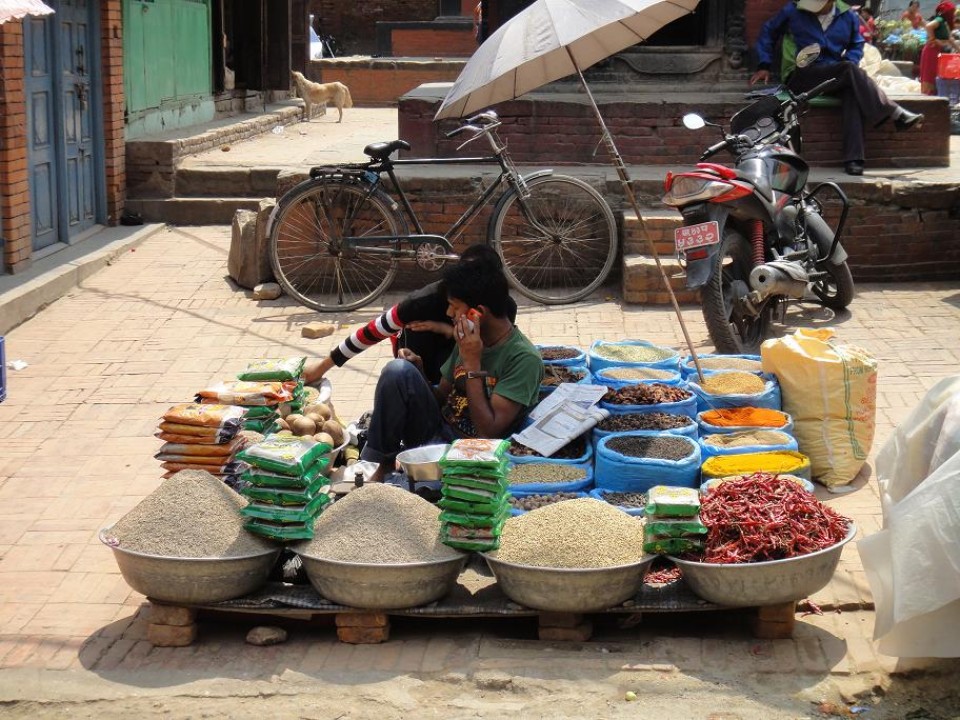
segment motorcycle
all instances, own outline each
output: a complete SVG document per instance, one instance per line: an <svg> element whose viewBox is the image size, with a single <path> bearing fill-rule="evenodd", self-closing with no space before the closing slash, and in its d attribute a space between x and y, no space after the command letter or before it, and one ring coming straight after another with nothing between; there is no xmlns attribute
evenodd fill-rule
<svg viewBox="0 0 960 720"><path fill-rule="evenodd" d="M684 224L675 230L675 243L681 263L685 268L687 288L701 288L702 311L711 338L720 353L756 353L775 317L782 323L788 302L810 298L833 310L844 310L854 299L854 284L840 240L850 204L837 183L825 181L808 190L809 165L798 155L802 143L798 121L811 99L829 89L835 80L829 80L807 92L780 100L776 95L765 95L732 116L729 132L693 113L682 118L687 129L697 130L709 125L719 128L724 139L705 150L695 171L666 175L663 202L680 210ZM823 218L824 201L831 192L838 198L841 209L835 230ZM730 151L735 159L732 167L705 161L723 151Z"/></svg>

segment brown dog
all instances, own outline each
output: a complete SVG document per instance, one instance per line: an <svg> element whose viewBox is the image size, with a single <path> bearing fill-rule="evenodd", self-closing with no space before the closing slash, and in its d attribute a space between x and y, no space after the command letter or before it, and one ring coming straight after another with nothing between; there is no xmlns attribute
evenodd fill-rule
<svg viewBox="0 0 960 720"><path fill-rule="evenodd" d="M314 104L320 105L324 111L320 114L325 114L327 102L332 103L339 111L338 123L342 121L343 109L353 107L353 102L348 87L341 82L317 83L310 81L301 72L293 71L292 75L296 84L298 95L304 100L304 119L309 122L312 117L312 108Z"/></svg>

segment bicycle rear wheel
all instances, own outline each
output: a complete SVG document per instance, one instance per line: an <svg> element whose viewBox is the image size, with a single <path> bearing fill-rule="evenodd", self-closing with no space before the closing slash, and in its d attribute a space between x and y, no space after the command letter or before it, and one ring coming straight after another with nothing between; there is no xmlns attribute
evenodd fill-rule
<svg viewBox="0 0 960 720"><path fill-rule="evenodd" d="M531 299L546 304L564 304L582 299L598 288L607 279L617 254L617 229L614 215L603 197L588 184L576 178L559 175L548 175L527 180L529 196L521 198L515 190L508 191L500 200L489 223L488 240L501 256L507 278L512 286Z"/></svg>
<svg viewBox="0 0 960 720"><path fill-rule="evenodd" d="M367 305L387 290L397 273L398 261L395 256L343 247L342 237L402 236L406 234L406 224L392 209L389 197L379 189L370 194L368 186L339 181L321 180L306 182L294 188L280 199L270 236L271 263L277 280L286 292L303 305L322 312L348 311ZM385 240L373 246L394 249L398 242Z"/></svg>

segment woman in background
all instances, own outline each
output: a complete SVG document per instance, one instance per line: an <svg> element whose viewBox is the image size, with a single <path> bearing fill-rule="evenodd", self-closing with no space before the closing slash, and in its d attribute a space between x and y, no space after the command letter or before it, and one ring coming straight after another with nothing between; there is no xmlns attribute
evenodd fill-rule
<svg viewBox="0 0 960 720"><path fill-rule="evenodd" d="M924 26L925 21L920 10L920 4L919 0L910 0L908 7L901 16L901 21L909 21L913 29L918 29Z"/></svg>
<svg viewBox="0 0 960 720"><path fill-rule="evenodd" d="M950 53L959 50L960 43L953 39L951 34L955 23L955 5L951 2L940 2L936 7L934 15L926 26L928 39L922 51L920 63L920 71L921 91L926 95L936 95L936 82L938 67L938 58L941 53Z"/></svg>

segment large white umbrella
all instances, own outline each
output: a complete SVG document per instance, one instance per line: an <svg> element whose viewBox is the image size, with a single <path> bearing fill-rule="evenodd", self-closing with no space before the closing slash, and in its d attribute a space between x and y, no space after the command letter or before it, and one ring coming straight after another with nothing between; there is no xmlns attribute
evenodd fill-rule
<svg viewBox="0 0 960 720"><path fill-rule="evenodd" d="M0 0L0 24L4 23L10 20L20 19L28 15L46 15L54 13L54 9L39 0Z"/></svg>
<svg viewBox="0 0 960 720"><path fill-rule="evenodd" d="M700 366L677 301L651 238L642 225L642 216L623 161L582 73L584 69L626 48L646 40L665 25L694 11L700 0L538 0L502 26L482 44L468 61L436 113L435 120L464 116L497 103L513 99L555 80L576 74L586 92L600 127L604 142L616 167L626 197L633 207L672 302L686 341L699 373Z"/></svg>

